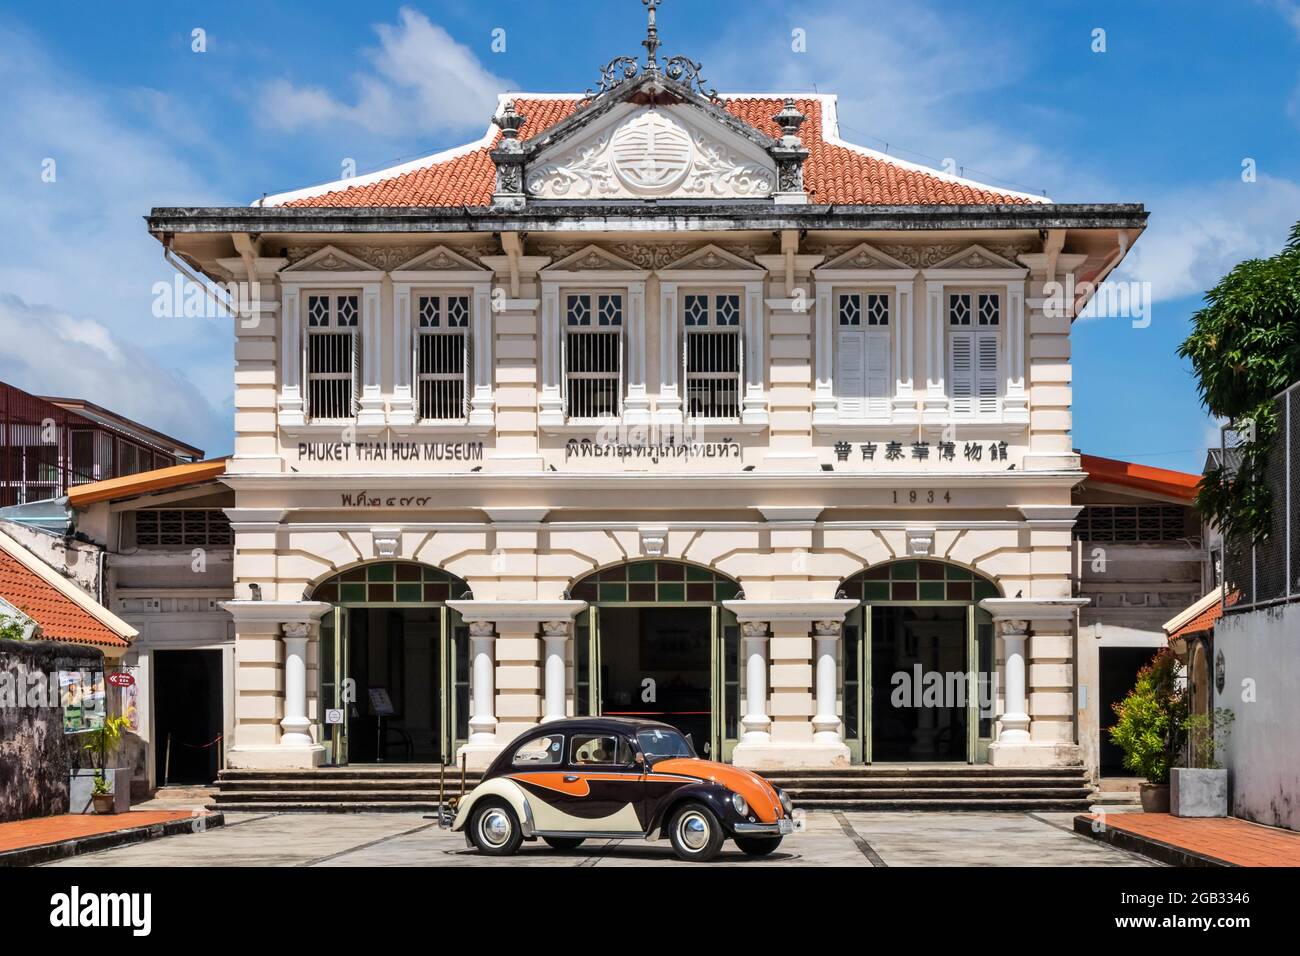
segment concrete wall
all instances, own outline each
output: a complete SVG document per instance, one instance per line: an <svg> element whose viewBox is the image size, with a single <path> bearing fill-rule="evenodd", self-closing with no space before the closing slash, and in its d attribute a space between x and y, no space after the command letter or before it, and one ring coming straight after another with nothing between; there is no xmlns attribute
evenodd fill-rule
<svg viewBox="0 0 1300 956"><path fill-rule="evenodd" d="M66 539L61 536L38 530L12 521L4 520L0 522L0 531L19 543L60 573L92 598L99 600L103 588L101 563L99 557L103 549L95 544Z"/></svg>
<svg viewBox="0 0 1300 956"><path fill-rule="evenodd" d="M58 670L104 670L103 653L91 648L46 641L24 642L0 640L0 822L64 813L69 811L69 772L80 755L79 736L63 734L63 712L58 700ZM52 689L38 700L31 697L29 678L39 673L52 683ZM55 706L27 706L30 702Z"/></svg>
<svg viewBox="0 0 1300 956"><path fill-rule="evenodd" d="M1228 769L1233 815L1264 824L1300 830L1300 746L1295 735L1300 725L1300 602L1273 608L1227 615L1215 627L1215 661L1222 654L1225 667L1224 689L1216 694L1215 706L1231 709L1236 714L1223 762Z"/></svg>

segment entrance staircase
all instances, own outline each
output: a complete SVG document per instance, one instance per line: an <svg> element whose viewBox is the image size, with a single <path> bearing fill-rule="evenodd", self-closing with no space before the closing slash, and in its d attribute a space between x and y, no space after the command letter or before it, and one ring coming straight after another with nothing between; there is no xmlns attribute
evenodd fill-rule
<svg viewBox="0 0 1300 956"><path fill-rule="evenodd" d="M221 770L215 795L209 808L230 812L380 812L431 813L439 807L439 765L382 764L322 768L311 770ZM445 771L445 800L461 794L460 769L449 765ZM472 788L482 774L471 770L466 776L466 788Z"/></svg>
<svg viewBox="0 0 1300 956"><path fill-rule="evenodd" d="M795 807L807 810L890 811L1056 811L1087 812L1094 793L1085 769L1019 769L963 764L896 765L878 764L823 770L770 771L762 774L774 785L787 791Z"/></svg>

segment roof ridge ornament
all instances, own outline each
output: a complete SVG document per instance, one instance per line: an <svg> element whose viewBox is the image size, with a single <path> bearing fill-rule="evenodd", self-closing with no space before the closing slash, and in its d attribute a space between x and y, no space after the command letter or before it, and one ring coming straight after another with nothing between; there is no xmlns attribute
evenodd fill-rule
<svg viewBox="0 0 1300 956"><path fill-rule="evenodd" d="M613 58L600 68L600 82L595 90L587 89L584 100L595 99L640 76L661 76L713 101L719 98L716 89L709 88L701 74L702 64L685 56L679 55L668 58L661 69L657 56L661 44L657 27L657 9L663 0L642 0L648 14L647 33L641 44L647 50L647 59L644 67L634 56L622 55Z"/></svg>

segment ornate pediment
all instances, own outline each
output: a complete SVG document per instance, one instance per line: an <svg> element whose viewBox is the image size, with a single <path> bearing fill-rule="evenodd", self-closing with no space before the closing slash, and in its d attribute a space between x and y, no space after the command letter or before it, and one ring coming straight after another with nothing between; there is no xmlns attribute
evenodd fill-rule
<svg viewBox="0 0 1300 956"><path fill-rule="evenodd" d="M777 186L775 162L762 149L690 108L627 105L586 129L576 142L561 140L539 154L526 168L524 179L526 195L539 199L618 200L668 197L714 199L771 197Z"/></svg>
<svg viewBox="0 0 1300 956"><path fill-rule="evenodd" d="M1023 266L1001 256L978 244L972 244L953 255L934 264L933 268L942 269L1012 269L1023 270Z"/></svg>
<svg viewBox="0 0 1300 956"><path fill-rule="evenodd" d="M592 243L544 269L545 273L558 272L621 271L638 271L634 264Z"/></svg>
<svg viewBox="0 0 1300 956"><path fill-rule="evenodd" d="M818 271L835 270L862 270L867 269L878 270L911 269L907 264L864 242L836 256L822 266L818 267Z"/></svg>
<svg viewBox="0 0 1300 956"><path fill-rule="evenodd" d="M663 268L666 271L705 270L744 270L758 272L764 271L761 267L714 244L708 244L672 262Z"/></svg>
<svg viewBox="0 0 1300 956"><path fill-rule="evenodd" d="M362 272L379 271L374 266L355 256L333 245L327 245L284 269L283 273L308 272Z"/></svg>
<svg viewBox="0 0 1300 956"><path fill-rule="evenodd" d="M425 272L444 272L487 271L477 264L444 245L439 245L400 265L395 271L408 272L416 271Z"/></svg>

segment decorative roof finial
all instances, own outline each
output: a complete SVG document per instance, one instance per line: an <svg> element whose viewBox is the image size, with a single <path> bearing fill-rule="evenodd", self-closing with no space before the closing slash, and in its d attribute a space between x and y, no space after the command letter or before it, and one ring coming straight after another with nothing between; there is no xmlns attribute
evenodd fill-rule
<svg viewBox="0 0 1300 956"><path fill-rule="evenodd" d="M646 38L642 43L648 53L646 71L655 72L658 68L656 53L660 45L657 29L656 10L662 0L642 0L648 11L648 25Z"/></svg>

